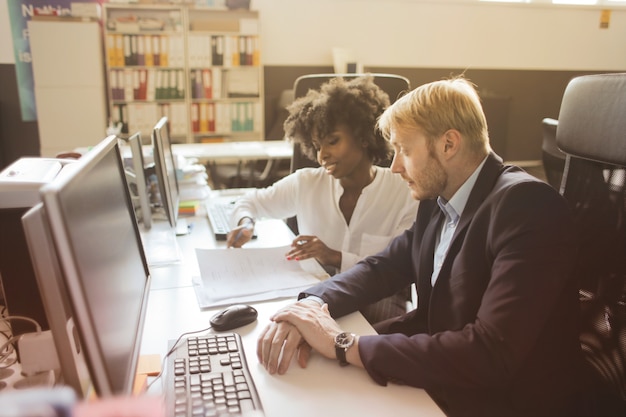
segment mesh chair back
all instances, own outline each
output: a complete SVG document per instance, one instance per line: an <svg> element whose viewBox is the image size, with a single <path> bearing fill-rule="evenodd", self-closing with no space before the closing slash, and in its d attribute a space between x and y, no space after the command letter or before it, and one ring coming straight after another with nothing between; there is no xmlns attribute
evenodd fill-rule
<svg viewBox="0 0 626 417"><path fill-rule="evenodd" d="M607 399L603 403L603 414L626 415L626 166L626 74L603 74L575 78L568 85L563 97L556 136L558 147L567 154L561 191L573 212L580 241L580 249L575 270L580 281L580 293L582 318L581 345L586 357L602 383L598 390L607 394Z"/></svg>

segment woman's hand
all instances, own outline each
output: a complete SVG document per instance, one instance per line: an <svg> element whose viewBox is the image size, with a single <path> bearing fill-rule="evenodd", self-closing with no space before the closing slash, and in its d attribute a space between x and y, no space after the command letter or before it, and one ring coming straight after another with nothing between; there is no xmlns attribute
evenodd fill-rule
<svg viewBox="0 0 626 417"><path fill-rule="evenodd" d="M227 236L227 246L228 248L232 247L239 248L243 246L246 242L250 241L254 233L254 222L248 218L245 218L240 221L240 225L230 231Z"/></svg>
<svg viewBox="0 0 626 417"><path fill-rule="evenodd" d="M315 236L307 235L299 235L292 241L292 249L286 254L287 260L302 260L311 258L315 258L320 264L340 268L342 257L341 252L332 249L327 246L319 239Z"/></svg>

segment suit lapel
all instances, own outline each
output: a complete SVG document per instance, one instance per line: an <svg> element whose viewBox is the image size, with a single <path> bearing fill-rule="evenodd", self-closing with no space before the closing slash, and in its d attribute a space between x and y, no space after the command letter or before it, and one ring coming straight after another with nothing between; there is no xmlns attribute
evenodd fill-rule
<svg viewBox="0 0 626 417"><path fill-rule="evenodd" d="M435 202L432 207L431 220L425 229L422 238L422 249L420 252L419 263L418 280L417 287L420 294L425 301L430 298L431 284L431 278L434 266L434 252L437 233L441 230L442 223L446 217Z"/></svg>
<svg viewBox="0 0 626 417"><path fill-rule="evenodd" d="M505 167L502 162L501 158L491 151L483 167L469 196L468 201L464 209L453 237L450 246L443 263L441 271L449 270L449 264L453 261L457 254L462 243L468 227L478 209L491 192L497 180ZM448 279L447 274L440 273L440 277L437 278L436 285L441 278ZM432 273L432 259L431 261L431 275Z"/></svg>

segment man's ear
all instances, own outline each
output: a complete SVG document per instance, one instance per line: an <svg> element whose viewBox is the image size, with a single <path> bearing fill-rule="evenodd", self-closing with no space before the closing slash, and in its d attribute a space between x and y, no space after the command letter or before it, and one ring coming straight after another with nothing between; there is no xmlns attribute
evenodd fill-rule
<svg viewBox="0 0 626 417"><path fill-rule="evenodd" d="M461 135L459 131L455 129L450 129L444 133L443 138L443 155L445 158L449 158L455 155L459 151L461 140Z"/></svg>

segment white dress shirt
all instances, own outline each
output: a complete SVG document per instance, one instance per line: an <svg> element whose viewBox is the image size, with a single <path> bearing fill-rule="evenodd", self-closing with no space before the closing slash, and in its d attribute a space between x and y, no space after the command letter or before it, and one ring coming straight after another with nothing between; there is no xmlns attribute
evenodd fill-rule
<svg viewBox="0 0 626 417"><path fill-rule="evenodd" d="M286 219L297 214L299 233L305 235L315 235L330 248L343 252L340 272L347 269L366 256L376 253L385 248L393 238L411 226L415 219L418 206L418 202L411 197L409 189L399 175L392 173L390 169L375 166L376 172L374 181L364 188L357 202L349 224L347 224L338 204L343 193L343 188L338 180L325 172L324 168L303 168L281 179L268 188L252 190L239 199L230 221L235 225L242 217Z"/></svg>
<svg viewBox="0 0 626 417"><path fill-rule="evenodd" d="M478 176L487 158L485 157L481 163L456 192L448 202L442 196L438 197L437 202L446 217L440 233L434 255L434 268L430 283L434 286L458 224L460 218L467 203L470 194L476 182Z"/></svg>

